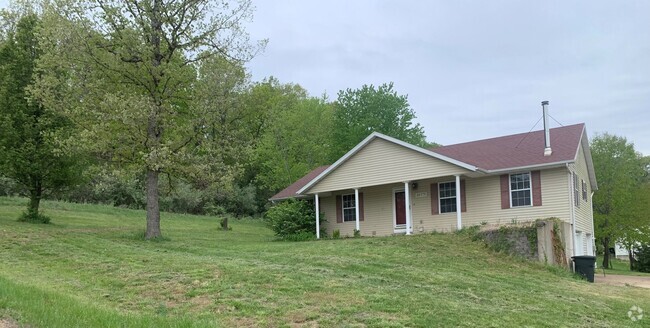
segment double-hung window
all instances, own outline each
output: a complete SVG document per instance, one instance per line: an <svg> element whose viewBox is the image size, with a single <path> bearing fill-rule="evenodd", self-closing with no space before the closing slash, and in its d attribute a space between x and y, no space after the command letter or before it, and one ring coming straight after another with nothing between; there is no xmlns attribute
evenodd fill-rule
<svg viewBox="0 0 650 328"><path fill-rule="evenodd" d="M445 183L438 183L439 191L440 213L448 213L457 211L456 202L456 186L455 182L447 182Z"/></svg>
<svg viewBox="0 0 650 328"><path fill-rule="evenodd" d="M585 202L589 201L588 200L587 184L583 179L582 182L582 197Z"/></svg>
<svg viewBox="0 0 650 328"><path fill-rule="evenodd" d="M356 221L356 206L355 195L353 194L349 194L347 195L343 195L342 198L342 207L343 221L345 222L352 221Z"/></svg>
<svg viewBox="0 0 650 328"><path fill-rule="evenodd" d="M511 207L530 206L532 197L531 184L531 176L529 172L525 173L513 174L510 175L510 185Z"/></svg>

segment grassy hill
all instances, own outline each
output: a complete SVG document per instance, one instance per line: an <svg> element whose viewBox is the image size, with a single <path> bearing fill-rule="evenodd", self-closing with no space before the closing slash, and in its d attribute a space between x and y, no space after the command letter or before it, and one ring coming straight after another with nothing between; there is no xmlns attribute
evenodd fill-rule
<svg viewBox="0 0 650 328"><path fill-rule="evenodd" d="M24 199L0 198L0 317L9 317L35 327L138 327L289 326L351 326L390 327L413 326L522 327L598 327L643 326L650 323L650 317L634 323L626 315L633 304L650 311L650 291L643 289L588 284L562 271L492 253L463 235L445 234L298 242L277 242L261 221L245 220L232 222L233 231L218 231L218 218L163 213L162 230L167 240L155 242L143 241L144 212L103 206L44 202L43 207L52 220L51 226L19 223L14 220L23 209Z"/></svg>

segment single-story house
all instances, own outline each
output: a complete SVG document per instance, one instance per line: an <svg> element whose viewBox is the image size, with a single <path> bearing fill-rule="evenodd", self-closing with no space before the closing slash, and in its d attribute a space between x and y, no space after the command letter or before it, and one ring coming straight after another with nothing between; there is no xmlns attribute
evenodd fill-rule
<svg viewBox="0 0 650 328"><path fill-rule="evenodd" d="M426 149L405 142L379 133L372 133L332 165L317 168L271 198L274 202L288 198L302 198L313 199L317 215L325 214L325 230L329 236L337 229L342 236L352 236L357 229L362 236L381 236L455 230L484 223L500 224L555 217L571 224L573 232L573 255L594 255L594 229L592 203L593 192L597 186L585 124L578 124L548 129L545 105L544 130Z"/></svg>

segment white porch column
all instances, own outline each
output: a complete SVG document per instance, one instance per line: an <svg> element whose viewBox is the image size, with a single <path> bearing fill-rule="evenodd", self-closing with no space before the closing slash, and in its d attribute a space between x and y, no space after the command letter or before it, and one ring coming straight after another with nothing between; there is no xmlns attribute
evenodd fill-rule
<svg viewBox="0 0 650 328"><path fill-rule="evenodd" d="M358 231L360 231L360 221L359 196L359 192L358 188L355 188L355 229Z"/></svg>
<svg viewBox="0 0 650 328"><path fill-rule="evenodd" d="M317 239L320 239L320 218L319 199L319 194L315 194L315 200L316 220L316 233Z"/></svg>
<svg viewBox="0 0 650 328"><path fill-rule="evenodd" d="M461 176L457 175L455 176L456 180L455 182L456 188L455 187L456 193L456 202L457 222L457 228L458 230L462 229L462 215L461 202L460 177Z"/></svg>
<svg viewBox="0 0 650 328"><path fill-rule="evenodd" d="M404 183L405 196L405 205L406 227L406 235L411 235L412 233L411 210L410 189L410 181L408 181Z"/></svg>

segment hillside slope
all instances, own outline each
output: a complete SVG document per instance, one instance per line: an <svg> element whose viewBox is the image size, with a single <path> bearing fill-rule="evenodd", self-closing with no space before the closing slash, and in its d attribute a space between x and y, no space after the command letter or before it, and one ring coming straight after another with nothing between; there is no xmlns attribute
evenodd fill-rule
<svg viewBox="0 0 650 328"><path fill-rule="evenodd" d="M234 221L232 232L218 231L218 218L163 213L162 230L167 240L156 242L143 242L144 212L103 206L44 202L45 214L52 216L52 225L19 224L15 219L23 209L23 199L0 198L0 317L9 317L36 327L154 326L185 327L221 326L386 326L547 327L597 327L644 326L650 318L633 323L626 314L633 304L650 311L650 293L643 289L589 284L563 272L493 253L462 235L446 234L299 242L277 242L262 222L250 220Z"/></svg>

